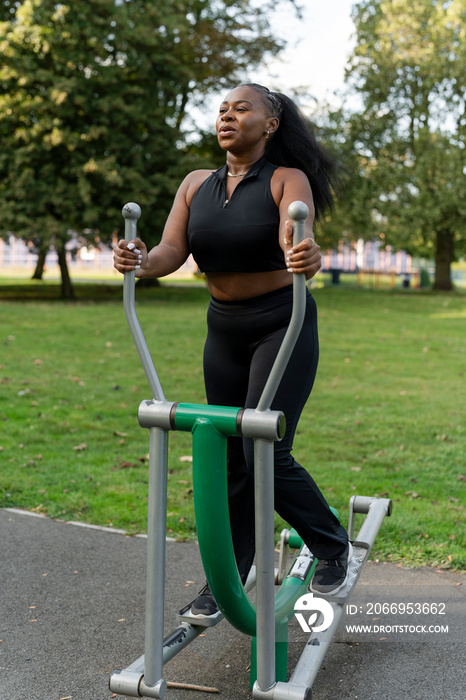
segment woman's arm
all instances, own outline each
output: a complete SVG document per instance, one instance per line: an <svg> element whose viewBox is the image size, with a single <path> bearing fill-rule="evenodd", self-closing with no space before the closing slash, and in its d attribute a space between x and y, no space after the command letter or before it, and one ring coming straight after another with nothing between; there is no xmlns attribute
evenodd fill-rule
<svg viewBox="0 0 466 700"><path fill-rule="evenodd" d="M163 277L177 270L186 260L189 254L189 248L187 238L187 230L189 218L189 206L194 193L203 181L210 175L210 171L194 171L187 176L178 189L172 208L166 222L160 243L148 252L146 245L138 238L128 243L124 240L120 240L114 251L114 267L120 272L135 271L136 277L142 278Z"/></svg>
<svg viewBox="0 0 466 700"><path fill-rule="evenodd" d="M319 270L321 266L321 257L320 248L315 242L312 229L315 212L311 188L308 180L302 171L292 168L278 168L273 175L271 185L273 196L279 208L280 216L279 242L284 252L288 271L292 273L305 273L307 279L312 278ZM306 238L296 246L292 247L293 226L288 217L288 206L295 201L302 201L309 207L309 215L306 221Z"/></svg>

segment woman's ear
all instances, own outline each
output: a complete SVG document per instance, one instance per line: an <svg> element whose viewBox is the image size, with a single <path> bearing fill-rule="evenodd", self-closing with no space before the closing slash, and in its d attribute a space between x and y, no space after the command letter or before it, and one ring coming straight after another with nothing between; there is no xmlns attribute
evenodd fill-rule
<svg viewBox="0 0 466 700"><path fill-rule="evenodd" d="M279 123L279 119L276 117L270 117L267 121L266 130L269 134L270 135L271 135L278 129Z"/></svg>

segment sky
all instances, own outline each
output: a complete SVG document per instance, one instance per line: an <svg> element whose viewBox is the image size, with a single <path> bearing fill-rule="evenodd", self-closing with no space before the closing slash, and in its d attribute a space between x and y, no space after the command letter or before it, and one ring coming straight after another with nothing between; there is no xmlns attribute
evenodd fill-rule
<svg viewBox="0 0 466 700"><path fill-rule="evenodd" d="M286 93L296 87L305 87L309 93L319 100L330 99L333 92L343 87L344 69L354 44L354 26L350 16L353 0L307 0L305 7L303 20L298 19L290 3L282 2L279 9L273 12L271 24L274 34L287 42L287 48L263 70L257 71L257 76L263 84Z"/></svg>
<svg viewBox="0 0 466 700"><path fill-rule="evenodd" d="M302 20L298 18L290 2L281 0L280 4L271 14L270 21L273 34L286 42L286 47L277 58L271 59L267 64L252 73L249 77L251 81L265 85L271 89L293 95L294 90L300 88L320 102L328 101L332 104L338 104L338 100L333 96L335 92L342 89L344 84L344 69L354 44L354 26L350 16L353 0L299 0L304 7ZM194 122L208 129L213 126L219 104L225 95L213 95L200 113L196 111ZM300 108L314 107L313 101L302 98L299 102ZM264 4L270 0L259 0Z"/></svg>

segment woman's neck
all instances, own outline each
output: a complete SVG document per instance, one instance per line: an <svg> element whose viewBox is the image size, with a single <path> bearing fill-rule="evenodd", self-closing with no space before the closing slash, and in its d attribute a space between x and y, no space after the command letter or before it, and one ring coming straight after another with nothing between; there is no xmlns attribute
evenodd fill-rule
<svg viewBox="0 0 466 700"><path fill-rule="evenodd" d="M263 149L262 152L242 154L234 154L230 152L227 153L226 163L229 172L234 175L247 172L252 166L255 163L264 155Z"/></svg>

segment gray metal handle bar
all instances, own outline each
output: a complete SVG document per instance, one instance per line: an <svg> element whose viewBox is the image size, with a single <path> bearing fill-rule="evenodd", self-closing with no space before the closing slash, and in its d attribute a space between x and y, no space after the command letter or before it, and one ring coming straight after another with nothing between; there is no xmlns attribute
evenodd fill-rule
<svg viewBox="0 0 466 700"><path fill-rule="evenodd" d="M305 274L293 274L293 301L292 314L288 328L257 406L257 411L264 411L269 410L290 358L303 324L306 307L306 284ZM293 222L293 246L295 246L305 238L305 221L309 214L309 210L306 204L300 201L295 201L288 207L288 215Z"/></svg>
<svg viewBox="0 0 466 700"><path fill-rule="evenodd" d="M305 273L293 275L293 309L290 323L263 391L258 403L256 411L265 411L269 409L277 390L302 327L305 313ZM154 399L160 402L166 402L163 390L138 319L135 304L135 271L124 273L124 290L123 295L126 318ZM296 201L291 204L288 209L288 215L293 222L293 247L305 238L305 221L309 213L308 208L304 202ZM128 242L137 237L137 221L142 213L140 207L135 203L130 202L123 207L122 212L125 222L125 240Z"/></svg>
<svg viewBox="0 0 466 700"><path fill-rule="evenodd" d="M163 390L138 319L135 304L135 272L131 271L124 274L124 285L123 296L125 313L130 330L146 376L153 398L157 401L162 402L166 401ZM125 205L122 210L123 217L125 218L125 240L128 242L137 237L137 221L141 215L141 210L138 204L130 202Z"/></svg>

